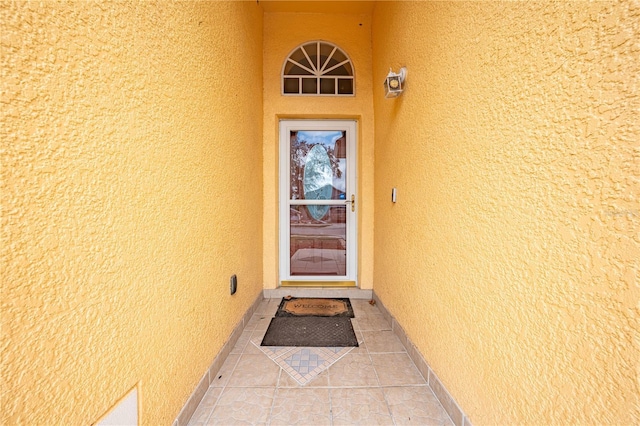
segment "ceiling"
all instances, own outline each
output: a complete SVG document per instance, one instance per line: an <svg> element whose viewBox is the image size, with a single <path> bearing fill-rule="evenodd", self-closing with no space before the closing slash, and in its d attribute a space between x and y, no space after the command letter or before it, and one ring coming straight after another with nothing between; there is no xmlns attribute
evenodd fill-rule
<svg viewBox="0 0 640 426"><path fill-rule="evenodd" d="M330 13L353 14L371 14L376 1L352 1L348 0L340 1L324 1L320 0L302 1L259 0L256 1L262 6L264 11L269 13L271 12L290 13L294 12L303 13Z"/></svg>

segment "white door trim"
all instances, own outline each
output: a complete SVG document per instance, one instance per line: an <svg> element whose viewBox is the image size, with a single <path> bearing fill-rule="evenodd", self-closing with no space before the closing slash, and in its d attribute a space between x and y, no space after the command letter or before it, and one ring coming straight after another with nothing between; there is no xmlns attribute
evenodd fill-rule
<svg viewBox="0 0 640 426"><path fill-rule="evenodd" d="M353 120L288 120L280 120L279 128L279 286L283 281L330 282L351 281L357 284L358 254L357 246L358 238L357 222L359 203L357 191L357 122ZM346 274L335 276L330 275L316 276L290 275L290 206L301 204L332 205L347 205L346 214ZM326 131L339 130L346 131L347 141L346 200L328 200L324 201L302 200L290 200L290 131ZM351 194L355 197L353 212L350 204Z"/></svg>

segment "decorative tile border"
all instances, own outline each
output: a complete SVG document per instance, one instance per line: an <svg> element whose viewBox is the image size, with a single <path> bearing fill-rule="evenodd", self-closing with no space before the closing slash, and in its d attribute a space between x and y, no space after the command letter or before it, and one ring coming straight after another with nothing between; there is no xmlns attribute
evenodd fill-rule
<svg viewBox="0 0 640 426"><path fill-rule="evenodd" d="M264 299L263 293L260 292L241 320L240 320L214 360L203 376L172 425L175 426L186 426L193 415L213 380L237 342L243 331L260 304Z"/></svg>
<svg viewBox="0 0 640 426"><path fill-rule="evenodd" d="M262 338L254 338L250 342L259 349L302 386L305 385L314 379L345 355L355 348L353 347L272 347L260 346Z"/></svg>
<svg viewBox="0 0 640 426"><path fill-rule="evenodd" d="M472 426L471 422L431 368L419 350L408 337L402 327L392 315L391 315L374 291L372 297L380 311L387 321L391 324L391 328L404 346L408 354L420 372L427 382L441 404L447 412L453 422L457 426Z"/></svg>

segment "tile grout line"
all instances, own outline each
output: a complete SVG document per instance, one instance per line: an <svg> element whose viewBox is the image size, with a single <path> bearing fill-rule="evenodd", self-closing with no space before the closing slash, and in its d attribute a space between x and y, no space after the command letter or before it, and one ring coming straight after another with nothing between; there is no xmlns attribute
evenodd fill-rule
<svg viewBox="0 0 640 426"><path fill-rule="evenodd" d="M383 392L384 387L383 387L379 377L378 372L373 363L373 359L371 356L371 352L368 345L366 345L366 339L363 331L359 331L362 335L363 343L365 342L367 355L371 364L371 366L376 376L377 383L378 383L377 387L382 391L382 396L383 396L388 413L394 425L397 425L387 397L384 391Z"/></svg>
<svg viewBox="0 0 640 426"><path fill-rule="evenodd" d="M331 426L333 426L334 422L333 404L332 389L331 387L328 387L329 403L329 421Z"/></svg>
<svg viewBox="0 0 640 426"><path fill-rule="evenodd" d="M267 426L271 425L273 415L273 411L275 406L275 402L280 388L279 384L283 373L282 368L280 368L278 376L274 390L273 396L266 423Z"/></svg>
<svg viewBox="0 0 640 426"><path fill-rule="evenodd" d="M282 389L326 389L330 388L337 389L357 389L378 388L382 389L397 388L428 388L431 390L430 386L426 384L394 384L390 385L363 385L343 386L339 385L333 386L325 385L327 386L314 386L306 387L305 385L289 386L277 386ZM241 386L226 386L226 388L235 389L253 389L258 388L263 389L272 388L275 386L267 385L245 385ZM222 387L214 387L214 389L222 389Z"/></svg>

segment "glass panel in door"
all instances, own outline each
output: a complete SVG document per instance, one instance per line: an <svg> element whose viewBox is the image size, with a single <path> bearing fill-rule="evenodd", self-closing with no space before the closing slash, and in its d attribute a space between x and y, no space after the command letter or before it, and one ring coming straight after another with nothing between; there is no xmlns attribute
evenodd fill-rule
<svg viewBox="0 0 640 426"><path fill-rule="evenodd" d="M289 130L289 182L288 189L289 225L288 234L289 258L287 275L291 277L347 277L348 273L348 233L349 214L352 210L348 175L347 154L347 129L323 130Z"/></svg>
<svg viewBox="0 0 640 426"><path fill-rule="evenodd" d="M290 207L290 276L346 276L346 251L347 245L346 222L346 206L308 205L298 205Z"/></svg>
<svg viewBox="0 0 640 426"><path fill-rule="evenodd" d="M290 165L291 171L290 200L345 200L347 166L346 161L346 131L290 131ZM328 205L321 208L313 209L313 217L319 220L328 209Z"/></svg>

